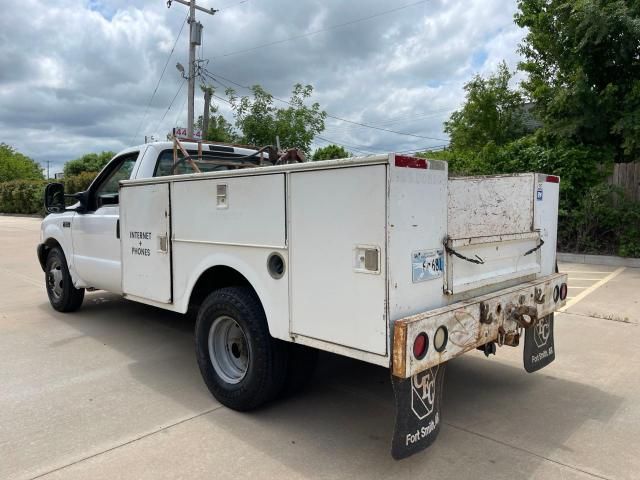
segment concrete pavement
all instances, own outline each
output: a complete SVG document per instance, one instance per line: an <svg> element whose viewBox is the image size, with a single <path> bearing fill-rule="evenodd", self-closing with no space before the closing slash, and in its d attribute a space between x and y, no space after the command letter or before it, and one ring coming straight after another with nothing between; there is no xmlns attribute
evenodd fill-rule
<svg viewBox="0 0 640 480"><path fill-rule="evenodd" d="M200 377L193 353L192 321L171 313L129 302L103 292L89 293L80 312L60 315L49 307L35 253L39 224L38 219L0 217L0 338L0 479L47 479L302 478L415 478L454 479L573 478L635 479L640 468L640 365L639 330L640 270L627 267L556 317L557 361L536 374L526 374L522 368L522 350L503 347L489 360L478 352L450 362L446 372L442 432L429 450L397 463L389 455L393 418L392 394L387 370L337 356L323 355L316 378L310 390L247 415L222 407L211 397ZM569 274L574 298L610 276L618 268L586 265L561 265Z"/></svg>

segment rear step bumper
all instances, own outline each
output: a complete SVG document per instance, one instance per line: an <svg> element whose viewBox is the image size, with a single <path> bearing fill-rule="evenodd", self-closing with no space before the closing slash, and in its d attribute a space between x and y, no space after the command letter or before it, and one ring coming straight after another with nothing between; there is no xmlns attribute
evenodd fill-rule
<svg viewBox="0 0 640 480"><path fill-rule="evenodd" d="M553 274L539 279L451 305L400 319L394 322L392 350L392 374L397 377L408 378L418 373L456 357L466 352L496 340L506 333L516 333L519 329L516 312L521 312L528 309L533 314L535 309L538 319L548 315L565 305L566 299L562 299L560 293L562 284L567 283L567 274ZM426 335L428 347L425 354L416 359L413 350L414 341L418 335ZM444 338L444 347L437 352L435 338L441 343ZM566 296L566 284L564 290Z"/></svg>

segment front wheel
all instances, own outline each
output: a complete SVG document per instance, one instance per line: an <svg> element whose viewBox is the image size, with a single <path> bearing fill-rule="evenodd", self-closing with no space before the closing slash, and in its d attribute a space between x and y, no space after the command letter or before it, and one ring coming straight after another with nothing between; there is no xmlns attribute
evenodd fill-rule
<svg viewBox="0 0 640 480"><path fill-rule="evenodd" d="M61 312L71 312L77 310L82 304L84 297L84 289L79 289L75 288L72 281L64 254L59 247L52 247L48 254L45 269L45 278L47 293L51 304L54 309Z"/></svg>
<svg viewBox="0 0 640 480"><path fill-rule="evenodd" d="M259 300L253 291L246 287L230 287L218 290L210 294L203 302L198 312L195 331L196 351L200 371L207 386L215 398L224 405L235 410L244 411L253 409L271 400L281 391L287 371L287 352L285 343L270 337L265 315Z"/></svg>

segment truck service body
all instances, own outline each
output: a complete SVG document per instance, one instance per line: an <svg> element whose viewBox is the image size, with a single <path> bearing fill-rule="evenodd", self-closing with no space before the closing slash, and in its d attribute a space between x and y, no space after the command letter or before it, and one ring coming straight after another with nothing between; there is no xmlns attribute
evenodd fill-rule
<svg viewBox="0 0 640 480"><path fill-rule="evenodd" d="M310 372L291 373L294 368L307 368L296 348L325 350L390 368L396 407L396 424L392 446L393 457L402 458L428 446L439 432L443 375L447 361L475 348L494 354L496 345L517 346L524 330L524 369L535 371L554 360L553 312L566 303L566 275L556 273L556 244L559 177L533 173L501 176L448 178L447 162L393 154L316 162L220 169L203 173L163 175L172 144L165 141L127 150L116 156L85 193L80 204L49 216L42 223L42 242L38 252L54 307L58 308L67 288L77 301L64 304L77 309L80 289L95 288L118 293L131 300L182 313L199 308L196 330L197 357L206 383L219 401L242 411L274 397L291 376L308 376ZM252 386L258 362L268 365L272 380ZM251 151L233 148L225 154L229 158L251 155ZM260 348L265 341L271 347L265 358ZM186 150L195 151L198 145L185 143Z"/></svg>

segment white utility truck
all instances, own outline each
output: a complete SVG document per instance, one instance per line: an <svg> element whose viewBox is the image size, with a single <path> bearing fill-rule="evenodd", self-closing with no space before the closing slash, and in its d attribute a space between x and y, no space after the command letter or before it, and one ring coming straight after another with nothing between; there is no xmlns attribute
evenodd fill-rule
<svg viewBox="0 0 640 480"><path fill-rule="evenodd" d="M315 162L286 163L265 161L263 152L219 145L185 143L177 150L176 142L150 143L118 153L86 191L72 196L78 203L66 208L62 184L49 184L44 201L49 214L44 220L38 253L51 303L59 311L73 311L81 305L85 289L100 289L121 294L128 299L179 313L198 311L195 329L196 357L205 382L217 400L233 409L249 411L309 378L316 350L324 350L390 368L397 417L391 455L401 459L432 444L440 429L442 384L446 362L475 348L494 354L498 345L517 346L524 331L524 368L531 373L554 360L553 312L565 304L568 277L556 272L556 242L559 177L536 173L483 177L448 178L447 162L393 154Z"/></svg>

